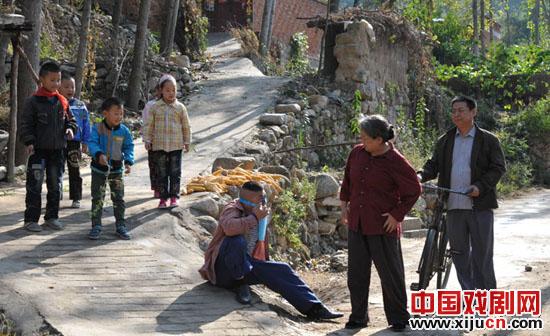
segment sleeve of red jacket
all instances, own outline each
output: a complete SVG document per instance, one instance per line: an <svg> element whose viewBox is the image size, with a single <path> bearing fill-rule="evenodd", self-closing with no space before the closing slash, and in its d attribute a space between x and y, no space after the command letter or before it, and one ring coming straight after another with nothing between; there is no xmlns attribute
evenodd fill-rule
<svg viewBox="0 0 550 336"><path fill-rule="evenodd" d="M349 202L350 198L350 191L351 193L350 186L350 167L352 159L353 150L351 151L349 155L347 161L345 169L344 178L341 187L340 196L340 200L345 202Z"/></svg>
<svg viewBox="0 0 550 336"><path fill-rule="evenodd" d="M258 224L255 216L251 215L244 217L239 209L232 207L224 209L221 215L219 220L219 224L222 228L226 236L234 236L246 234L250 229L254 227Z"/></svg>
<svg viewBox="0 0 550 336"><path fill-rule="evenodd" d="M400 200L398 204L390 213L392 217L401 222L405 216L412 208L421 194L421 185L417 177L414 169L404 157L399 155L392 166L393 169L389 169L390 174L391 174L397 186Z"/></svg>

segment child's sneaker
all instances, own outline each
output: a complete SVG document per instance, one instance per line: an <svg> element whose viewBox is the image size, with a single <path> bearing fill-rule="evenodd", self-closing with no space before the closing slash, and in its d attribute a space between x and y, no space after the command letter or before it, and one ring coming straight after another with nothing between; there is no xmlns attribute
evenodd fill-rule
<svg viewBox="0 0 550 336"><path fill-rule="evenodd" d="M167 208L166 200L165 199L161 199L158 206L159 209L163 209Z"/></svg>
<svg viewBox="0 0 550 336"><path fill-rule="evenodd" d="M24 224L24 228L29 231L34 232L40 232L43 230L41 226L38 223L34 222L25 222Z"/></svg>
<svg viewBox="0 0 550 336"><path fill-rule="evenodd" d="M154 193L154 197L155 199L159 199L160 197L160 192L155 190Z"/></svg>
<svg viewBox="0 0 550 336"><path fill-rule="evenodd" d="M60 222L59 219L55 219L53 218L45 221L45 225L46 225L50 228L56 230L62 230L64 229L65 225Z"/></svg>
<svg viewBox="0 0 550 336"><path fill-rule="evenodd" d="M79 200L73 200L71 207L71 208L75 208L76 209L80 208L81 205Z"/></svg>
<svg viewBox="0 0 550 336"><path fill-rule="evenodd" d="M126 240L130 240L131 238L129 234L128 233L126 226L123 224L119 225L117 225L116 232L116 233L121 239Z"/></svg>
<svg viewBox="0 0 550 336"><path fill-rule="evenodd" d="M99 239L100 235L101 235L102 227L101 225L94 225L90 231L88 235L88 238L92 240L96 240Z"/></svg>
<svg viewBox="0 0 550 336"><path fill-rule="evenodd" d="M170 206L168 207L172 208L177 207L179 206L179 202L177 197L171 197L170 202Z"/></svg>

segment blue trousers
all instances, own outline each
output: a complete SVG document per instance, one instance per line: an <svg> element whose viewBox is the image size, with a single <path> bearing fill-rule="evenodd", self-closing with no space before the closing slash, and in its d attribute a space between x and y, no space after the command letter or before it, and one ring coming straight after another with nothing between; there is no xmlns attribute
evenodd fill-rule
<svg viewBox="0 0 550 336"><path fill-rule="evenodd" d="M496 281L493 262L493 247L494 243L493 230L493 214L492 210L485 210L481 211L471 210L449 210L447 214L447 228L453 261L456 269L459 282L463 290L484 289L496 289Z"/></svg>
<svg viewBox="0 0 550 336"><path fill-rule="evenodd" d="M237 236L225 237L220 248L218 256L215 263L216 285L225 288L231 289L238 285L238 279L243 279L248 285L263 284L270 289L279 294L297 309L301 314L306 314L313 304L321 302L312 291L286 263L269 261L263 261L257 260L249 256L247 252L247 244L245 238L241 235Z"/></svg>

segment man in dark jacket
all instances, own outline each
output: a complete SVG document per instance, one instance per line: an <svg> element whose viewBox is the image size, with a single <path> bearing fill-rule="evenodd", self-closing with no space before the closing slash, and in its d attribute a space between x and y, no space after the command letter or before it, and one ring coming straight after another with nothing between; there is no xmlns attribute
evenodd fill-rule
<svg viewBox="0 0 550 336"><path fill-rule="evenodd" d="M505 171L505 158L499 142L495 135L477 126L474 122L477 111L476 101L466 97L455 97L452 101L452 120L455 126L439 138L432 158L426 162L420 174L423 182L438 177L438 186L469 192L468 196L457 194L447 195L447 228L453 260L462 289L496 289L496 281L493 263L493 209L497 208L496 185Z"/></svg>
<svg viewBox="0 0 550 336"><path fill-rule="evenodd" d="M20 138L26 147L29 158L27 167L26 194L26 208L24 218L24 226L28 231L38 232L43 229L38 223L41 211L41 192L45 170L48 193L47 198L46 212L44 217L46 225L55 230L61 230L64 226L58 219L58 214L60 198L60 190L64 161L63 151L67 143L66 139L72 139L77 127L75 120L69 109L69 102L57 90L60 84L61 76L61 69L57 63L49 62L42 65L39 72L41 87L26 101L21 119Z"/></svg>

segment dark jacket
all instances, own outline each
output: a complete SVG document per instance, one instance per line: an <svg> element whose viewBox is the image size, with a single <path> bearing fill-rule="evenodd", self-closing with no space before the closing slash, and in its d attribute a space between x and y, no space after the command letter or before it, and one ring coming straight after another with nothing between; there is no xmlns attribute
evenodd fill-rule
<svg viewBox="0 0 550 336"><path fill-rule="evenodd" d="M479 188L480 196L473 198L473 208L477 210L482 210L493 209L498 207L496 195L496 186L499 180L506 171L504 154L498 140L495 135L486 130L482 129L475 125L476 129L472 150L470 166L471 168L471 183ZM422 177L422 181L428 181L438 177L438 186L448 188L450 187L452 160L455 137L458 128L454 127L438 139L432 158L427 161L420 173Z"/></svg>
<svg viewBox="0 0 550 336"><path fill-rule="evenodd" d="M76 121L70 112L64 114L62 104L57 98L51 99L40 96L32 96L26 100L21 118L21 125L19 133L21 141L26 145L34 145L35 149L39 149L54 150L66 148L66 137L65 133L67 129L72 129L76 134L77 126Z"/></svg>

